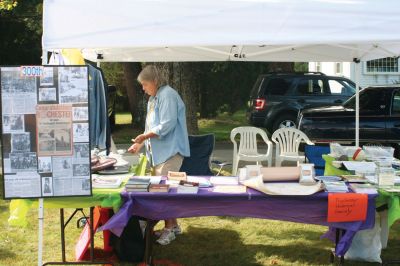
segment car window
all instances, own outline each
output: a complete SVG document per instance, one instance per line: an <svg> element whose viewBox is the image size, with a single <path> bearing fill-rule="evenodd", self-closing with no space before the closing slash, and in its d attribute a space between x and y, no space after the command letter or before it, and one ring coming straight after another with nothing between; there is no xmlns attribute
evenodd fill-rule
<svg viewBox="0 0 400 266"><path fill-rule="evenodd" d="M400 91L396 91L393 98L392 110L392 114L400 114Z"/></svg>
<svg viewBox="0 0 400 266"><path fill-rule="evenodd" d="M288 78L283 78L277 77L275 78L271 78L267 83L264 92L265 95L285 95L289 89L291 85L292 79Z"/></svg>
<svg viewBox="0 0 400 266"><path fill-rule="evenodd" d="M298 81L297 88L297 93L301 95L312 95L325 94L326 92L325 88L324 87L324 83L322 79L310 78L303 78Z"/></svg>
<svg viewBox="0 0 400 266"><path fill-rule="evenodd" d="M360 110L367 111L382 111L382 110L381 106L385 104L385 94L383 91L377 90L364 90L360 92L359 98L359 102ZM355 107L355 95L342 105L346 108L354 109Z"/></svg>
<svg viewBox="0 0 400 266"><path fill-rule="evenodd" d="M352 96L355 92L355 86L352 84L344 80L329 80L328 82L330 90L330 93L333 95L337 95Z"/></svg>
<svg viewBox="0 0 400 266"><path fill-rule="evenodd" d="M263 79L263 76L259 76L256 81L255 84L254 83L250 96L251 94L251 98L257 98L261 83Z"/></svg>

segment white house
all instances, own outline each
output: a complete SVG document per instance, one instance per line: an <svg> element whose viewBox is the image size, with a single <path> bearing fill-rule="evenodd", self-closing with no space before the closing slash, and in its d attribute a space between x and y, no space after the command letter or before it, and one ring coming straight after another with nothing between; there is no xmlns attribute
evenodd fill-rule
<svg viewBox="0 0 400 266"><path fill-rule="evenodd" d="M360 78L360 87L366 87L374 85L385 85L389 84L400 83L400 77L399 58L393 58L390 57L386 58L378 59L365 62L361 62L362 68ZM355 80L354 65L349 62L309 62L309 71L313 71L322 72L327 75L338 76L342 76L347 77L354 81Z"/></svg>

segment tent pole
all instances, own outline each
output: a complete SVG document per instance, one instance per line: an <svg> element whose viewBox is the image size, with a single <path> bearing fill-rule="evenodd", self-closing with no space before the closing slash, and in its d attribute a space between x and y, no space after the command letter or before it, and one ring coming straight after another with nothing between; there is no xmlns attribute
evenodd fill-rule
<svg viewBox="0 0 400 266"><path fill-rule="evenodd" d="M356 92L356 96L355 115L355 146L358 147L359 147L360 143L359 145L359 96L360 70L360 61L358 58L354 58L355 70L355 74Z"/></svg>
<svg viewBox="0 0 400 266"><path fill-rule="evenodd" d="M39 198L38 217L39 226L38 231L38 266L42 266L43 254L43 228L44 212L43 207L44 209L44 203L43 198ZM47 50L43 49L42 54L42 65L47 65L48 59L48 54Z"/></svg>

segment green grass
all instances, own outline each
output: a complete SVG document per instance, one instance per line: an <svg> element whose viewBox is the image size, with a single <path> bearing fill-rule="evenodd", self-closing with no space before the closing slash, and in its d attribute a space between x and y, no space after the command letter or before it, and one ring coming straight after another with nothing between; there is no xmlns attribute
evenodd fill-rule
<svg viewBox="0 0 400 266"><path fill-rule="evenodd" d="M248 125L246 118L246 114L244 110L239 111L231 115L227 113L220 114L214 118L206 119L199 119L198 124L199 130L199 134L204 134L211 133L215 134L216 141L230 141L230 133L233 128L240 126L244 126ZM131 143L131 138L136 136L142 132L141 130L132 128L131 125L131 117L130 113L116 113L116 127L113 133L113 138L115 143L120 144L127 143Z"/></svg>
<svg viewBox="0 0 400 266"><path fill-rule="evenodd" d="M276 221L248 218L214 217L178 219L184 231L171 245L165 246L154 245L154 260L160 260L165 259L183 265L201 266L206 265L240 265L244 266L251 265L328 265L329 249L334 245L326 239L320 240L320 236L326 231L327 227ZM0 265L35 265L37 260L37 210L31 210L28 215L29 225L25 228L10 227L7 222L8 216L8 201L0 200L0 226L1 230L0 239ZM61 261L61 254L59 220L59 211L55 209L45 209L44 261ZM388 259L399 258L398 251L400 247L400 225L398 221L391 230L388 250L383 251L382 257ZM74 260L74 246L81 230L76 228L75 223L76 219L73 219L67 229L67 260ZM102 235L98 233L96 239L96 247L102 248ZM377 265L369 264L346 261L346 265ZM116 265L133 265L127 263L115 264ZM71 209L66 212L71 213ZM160 228L161 224L156 227Z"/></svg>
<svg viewBox="0 0 400 266"><path fill-rule="evenodd" d="M230 141L230 133L233 128L241 126L245 126L249 125L246 118L246 114L244 110L240 110L231 115L227 113L223 113L214 118L210 119L199 119L198 123L199 129L199 134L215 133L216 141Z"/></svg>

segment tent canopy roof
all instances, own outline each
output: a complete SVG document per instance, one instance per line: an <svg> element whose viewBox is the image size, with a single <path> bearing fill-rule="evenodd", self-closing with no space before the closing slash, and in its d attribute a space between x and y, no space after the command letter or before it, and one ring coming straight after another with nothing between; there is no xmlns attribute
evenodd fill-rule
<svg viewBox="0 0 400 266"><path fill-rule="evenodd" d="M80 48L85 58L95 61L221 61L229 60L250 61L351 61L355 58L366 60L400 55L400 37L398 33L400 1L394 0L379 1L373 0L204 0L114 0L44 0L43 27L43 49L48 50L67 48Z"/></svg>

